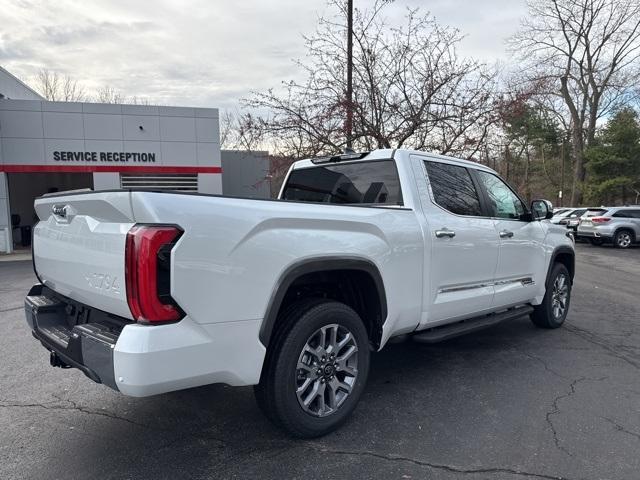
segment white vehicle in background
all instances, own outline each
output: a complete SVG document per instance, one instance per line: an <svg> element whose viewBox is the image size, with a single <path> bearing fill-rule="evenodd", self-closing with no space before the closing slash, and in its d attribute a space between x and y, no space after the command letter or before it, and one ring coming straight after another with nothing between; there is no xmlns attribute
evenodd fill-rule
<svg viewBox="0 0 640 480"><path fill-rule="evenodd" d="M564 218L571 214L571 212L576 209L574 208L561 208L563 209L558 209L554 211L552 216L550 220L551 223L557 224Z"/></svg>
<svg viewBox="0 0 640 480"><path fill-rule="evenodd" d="M25 299L26 318L35 336L50 353L51 365L78 368L90 378L127 395L141 397L218 382L234 385L254 385L258 404L272 421L298 437L314 437L334 430L348 418L362 394L370 366L370 352L380 350L392 336L409 335L421 342L436 342L529 314L539 328L560 328L567 316L574 273L574 246L565 229L546 221L552 214L548 201L533 201L531 210L493 170L472 162L407 150L378 150L370 153L348 154L296 162L289 171L278 200L256 200L194 194L141 191L68 192L43 196L34 202L39 221L34 229L33 256L38 283Z"/></svg>
<svg viewBox="0 0 640 480"><path fill-rule="evenodd" d="M556 207L554 208L553 209L553 217L557 216L569 211L569 210L573 210L570 208L560 207Z"/></svg>
<svg viewBox="0 0 640 480"><path fill-rule="evenodd" d="M560 213L554 214L551 219L550 218L551 223L558 224L566 226L571 218L579 218L580 215L584 214L587 210L587 208L570 208Z"/></svg>

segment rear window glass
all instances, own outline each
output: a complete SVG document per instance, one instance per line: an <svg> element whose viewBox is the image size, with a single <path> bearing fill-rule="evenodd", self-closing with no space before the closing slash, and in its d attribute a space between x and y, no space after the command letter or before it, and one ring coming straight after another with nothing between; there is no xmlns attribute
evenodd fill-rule
<svg viewBox="0 0 640 480"><path fill-rule="evenodd" d="M605 209L588 209L584 215L586 217L590 217L599 216L604 214L608 211Z"/></svg>
<svg viewBox="0 0 640 480"><path fill-rule="evenodd" d="M294 170L290 174L282 196L283 199L310 202L344 204L387 204L402 205L402 198L399 178L395 164L392 160L386 160L341 164L334 164Z"/></svg>

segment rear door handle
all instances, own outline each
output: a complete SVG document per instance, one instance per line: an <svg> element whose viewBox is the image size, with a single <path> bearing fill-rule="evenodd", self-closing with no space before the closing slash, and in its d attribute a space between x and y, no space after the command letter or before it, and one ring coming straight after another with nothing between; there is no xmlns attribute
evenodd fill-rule
<svg viewBox="0 0 640 480"><path fill-rule="evenodd" d="M511 231L505 230L501 231L499 233L500 238L512 238L514 235L515 234Z"/></svg>
<svg viewBox="0 0 640 480"><path fill-rule="evenodd" d="M444 238L446 237L451 238L455 237L455 232L445 228L438 230L435 231L435 236L438 238Z"/></svg>

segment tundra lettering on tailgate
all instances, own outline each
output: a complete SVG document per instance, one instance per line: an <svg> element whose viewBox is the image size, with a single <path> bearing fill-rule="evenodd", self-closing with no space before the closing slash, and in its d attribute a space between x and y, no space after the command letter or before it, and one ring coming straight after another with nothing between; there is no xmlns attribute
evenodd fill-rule
<svg viewBox="0 0 640 480"><path fill-rule="evenodd" d="M84 276L90 287L97 289L97 290L108 291L118 294L120 293L120 288L118 280L117 282L117 277L106 274L98 273L89 273Z"/></svg>

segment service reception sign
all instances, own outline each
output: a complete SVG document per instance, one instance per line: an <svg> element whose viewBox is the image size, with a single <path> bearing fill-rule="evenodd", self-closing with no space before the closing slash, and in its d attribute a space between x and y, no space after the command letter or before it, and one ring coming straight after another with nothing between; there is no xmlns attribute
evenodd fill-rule
<svg viewBox="0 0 640 480"><path fill-rule="evenodd" d="M53 151L53 160L56 162L115 162L136 163L140 162L145 163L156 163L156 154L151 152L147 153L131 152L94 152Z"/></svg>

